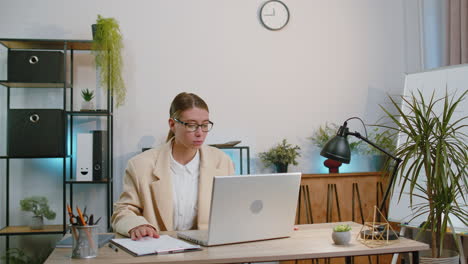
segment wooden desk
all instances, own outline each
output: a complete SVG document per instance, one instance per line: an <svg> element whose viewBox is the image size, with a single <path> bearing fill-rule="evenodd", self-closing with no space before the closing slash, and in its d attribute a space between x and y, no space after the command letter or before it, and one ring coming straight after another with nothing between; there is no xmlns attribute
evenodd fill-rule
<svg viewBox="0 0 468 264"><path fill-rule="evenodd" d="M227 263L256 262L282 260L303 259L337 257L347 257L361 255L365 255L386 254L408 252L415 252L418 257L417 251L430 249L428 245L417 241L402 238L399 243L379 248L369 248L355 240L357 233L360 231L361 225L356 223L348 222L353 228L352 232L353 238L350 245L346 246L337 246L333 244L331 237L331 227L337 223L331 223L307 225L300 225L298 231L294 231L290 238L276 239L272 240L211 247L204 247L202 251L164 255L156 255L140 257L134 257L122 250L115 252L106 246L102 247L99 251L98 257L93 259L71 259L71 249L56 248L45 262L46 264L65 263L170 263L182 263L186 264L201 263ZM168 234L174 234L174 232L164 232Z"/></svg>

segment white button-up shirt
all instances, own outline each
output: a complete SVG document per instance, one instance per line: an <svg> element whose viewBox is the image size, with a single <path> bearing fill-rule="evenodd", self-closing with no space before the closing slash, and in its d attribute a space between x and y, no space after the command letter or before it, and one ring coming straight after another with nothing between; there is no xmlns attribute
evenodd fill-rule
<svg viewBox="0 0 468 264"><path fill-rule="evenodd" d="M171 158L170 169L172 174L173 192L174 202L173 200L174 209L173 220L174 230L189 230L194 228L195 221L197 216L198 204L199 167L200 163L200 155L198 150L196 155L190 162L185 165L178 163L173 157L171 152Z"/></svg>

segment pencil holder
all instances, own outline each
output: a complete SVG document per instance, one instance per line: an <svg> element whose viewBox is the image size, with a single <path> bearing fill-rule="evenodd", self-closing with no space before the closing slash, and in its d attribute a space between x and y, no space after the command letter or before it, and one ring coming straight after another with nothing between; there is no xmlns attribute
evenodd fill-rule
<svg viewBox="0 0 468 264"><path fill-rule="evenodd" d="M71 227L71 231L73 239L72 250L72 258L93 258L97 256L98 252L98 226L96 225L91 226L89 225L85 226L73 225Z"/></svg>

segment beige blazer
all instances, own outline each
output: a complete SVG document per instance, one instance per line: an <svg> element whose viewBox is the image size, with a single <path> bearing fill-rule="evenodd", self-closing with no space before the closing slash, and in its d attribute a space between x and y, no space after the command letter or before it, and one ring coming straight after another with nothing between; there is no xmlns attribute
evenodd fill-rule
<svg viewBox="0 0 468 264"><path fill-rule="evenodd" d="M159 231L173 231L173 190L170 169L170 160L171 142L169 142L159 148L148 150L136 156L129 160L125 174L123 184L123 191L119 199L114 205L114 212L111 219L113 230L121 234L128 236L131 229L140 225L147 224L151 225ZM234 167L232 161L225 153L218 149L213 147L203 145L200 150L200 173L199 184L197 225L198 229L206 229L208 225L212 186L214 176L234 175Z"/></svg>

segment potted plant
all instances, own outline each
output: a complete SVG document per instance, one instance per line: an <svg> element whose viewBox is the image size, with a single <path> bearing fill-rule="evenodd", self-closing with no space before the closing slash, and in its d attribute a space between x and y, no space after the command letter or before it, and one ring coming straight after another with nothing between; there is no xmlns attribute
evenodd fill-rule
<svg viewBox="0 0 468 264"><path fill-rule="evenodd" d="M369 133L367 138L378 146L390 153L394 153L396 146L396 134L391 132L390 130L379 127L376 127ZM384 164L388 161L389 156L385 155L378 149L366 143L360 150L362 154L367 155L371 157L371 164L370 169L376 171L380 171L385 168Z"/></svg>
<svg viewBox="0 0 468 264"><path fill-rule="evenodd" d="M32 221L30 226L32 230L43 229L43 219L44 217L50 220L55 219L56 213L51 210L48 205L48 201L46 197L36 196L31 196L33 197L28 197L20 201L21 209L24 211L29 211L33 213Z"/></svg>
<svg viewBox="0 0 468 264"><path fill-rule="evenodd" d="M18 248L9 248L1 258L1 259L5 261L5 263L20 264L25 264L34 263L32 259L27 255L26 255L24 251Z"/></svg>
<svg viewBox="0 0 468 264"><path fill-rule="evenodd" d="M320 127L314 131L311 137L309 137L313 144L314 145L321 149L324 147L327 142L335 136L339 128L339 126L333 123L326 123L325 125ZM329 168L329 173L337 173L339 172L338 168L342 165L342 163L331 159L327 159L324 163L325 166ZM361 141L353 141L349 143L351 152L355 152L356 153L360 151L360 147L362 143Z"/></svg>
<svg viewBox="0 0 468 264"><path fill-rule="evenodd" d="M259 157L266 166L273 165L275 166L277 172L286 172L289 164L297 165L298 163L296 159L300 156L299 149L300 151L300 147L296 145L294 146L288 143L286 139L283 139L282 142L277 145L266 152L259 153Z"/></svg>
<svg viewBox="0 0 468 264"><path fill-rule="evenodd" d="M121 34L119 25L116 19L112 18L104 18L100 14L94 27L96 32L93 35L93 42L92 46L96 65L100 70L100 83L102 87L109 89L116 100L116 108L124 104L126 93L126 87L123 80L122 73L122 56L121 51L123 47Z"/></svg>
<svg viewBox="0 0 468 264"><path fill-rule="evenodd" d="M402 159L401 165L398 169L399 197L405 192L410 195L410 206L416 213L416 217L427 213L427 218L421 228L421 232L429 231L431 235L431 258L441 258L444 244L444 237L449 226L454 230L450 217L456 217L464 224L468 226L467 213L462 204L458 203L456 199L463 198L466 204L466 194L468 190L467 164L468 154L467 136L462 130L466 128L466 122L467 116L455 119L453 115L466 96L468 91L463 92L460 96L448 96L447 91L443 97L436 99L434 91L429 100L425 99L419 89L416 93L412 93L407 97L401 96L402 105L390 96L391 104L396 110L396 115L382 107L387 116L392 120L392 124L383 127L399 132L401 141L394 154ZM413 203L413 197L418 197L424 199L424 203ZM443 110L439 113L434 110L441 105ZM459 249L458 241L454 239Z"/></svg>
<svg viewBox="0 0 468 264"><path fill-rule="evenodd" d="M94 97L94 90L84 89L82 90L81 91L81 95L84 101L82 103L81 110L84 111L94 110L94 105L92 101L92 100Z"/></svg>
<svg viewBox="0 0 468 264"><path fill-rule="evenodd" d="M350 242L351 238L351 234L350 230L353 228L347 224L341 224L333 227L332 238L335 244L338 245L346 245Z"/></svg>

